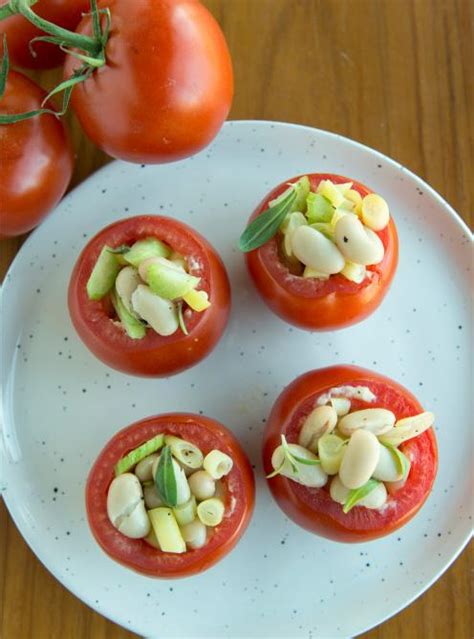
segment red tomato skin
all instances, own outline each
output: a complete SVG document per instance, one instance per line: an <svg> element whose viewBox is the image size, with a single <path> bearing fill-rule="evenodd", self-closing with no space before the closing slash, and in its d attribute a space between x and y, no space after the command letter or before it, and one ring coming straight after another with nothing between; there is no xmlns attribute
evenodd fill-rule
<svg viewBox="0 0 474 639"><path fill-rule="evenodd" d="M103 229L86 245L78 259L71 276L68 295L69 312L74 326L82 340L92 353L108 366L129 374L148 377L165 377L175 374L196 364L209 354L218 342L226 327L230 310L230 286L225 268L217 252L202 236L185 224L174 219L161 216L139 216L118 221ZM199 271L189 271L201 277L199 288L207 292L212 305L202 313L194 313L186 323L189 335L185 336L180 329L168 337L162 337L150 329L142 340L133 340L110 320L103 302L88 299L86 285L101 249L105 244L116 247L150 236L156 236L186 256L197 257L204 267Z"/></svg>
<svg viewBox="0 0 474 639"><path fill-rule="evenodd" d="M341 275L332 275L327 281L321 282L291 275L278 258L277 237L273 238L263 246L245 255L247 267L257 289L264 301L272 311L289 323L304 329L323 331L343 328L363 320L379 306L386 294L394 277L398 261L398 236L392 217L388 226L378 234L385 247L385 256L380 264L367 268L374 273L373 280L356 284L349 281ZM313 191L321 180L329 179L336 183L353 182L353 189L357 190L363 197L372 192L367 187L346 177L332 174L308 174ZM268 203L286 189L288 182L297 180L299 176L279 185L266 196L250 217L249 223L268 207Z"/></svg>
<svg viewBox="0 0 474 639"><path fill-rule="evenodd" d="M112 30L106 50L107 64L86 81L75 88L72 95L72 105L87 136L100 148L113 157L137 163L160 163L174 161L192 155L210 143L221 127L229 111L233 95L233 76L231 60L224 37L217 23L207 9L198 0L140 0L132 3L127 0L108 0L99 6L109 6L112 16ZM70 55L65 62L65 76L69 77L79 62ZM85 16L77 30L81 33L91 33L91 19Z"/></svg>
<svg viewBox="0 0 474 639"><path fill-rule="evenodd" d="M6 33L9 53L11 64L30 69L48 69L53 68L61 64L65 55L58 47L50 43L38 42L33 45L36 57L32 56L29 49L29 42L36 37L46 35L21 15L14 15L0 22L0 34ZM81 19L83 13L87 12L90 7L89 0L39 0L31 9L40 16L66 29L74 31ZM7 4L7 0L0 1L0 6Z"/></svg>
<svg viewBox="0 0 474 639"><path fill-rule="evenodd" d="M251 519L255 498L255 482L251 465L235 436L219 422L204 416L185 413L170 413L147 418L131 425L117 433L104 448L91 469L86 486L86 507L89 524L96 541L111 558L132 570L151 577L171 579L190 576L209 569L231 551L244 533ZM217 448L231 456L234 462L233 468L225 480L226 487L232 486L232 493L236 499L234 510L216 530L215 534L203 548L181 554L163 553L153 548L146 541L126 538L113 527L107 516L106 501L109 486L114 476L113 467L124 454L161 432L176 435L197 445L205 455L213 448Z"/></svg>
<svg viewBox="0 0 474 639"><path fill-rule="evenodd" d="M321 489L309 489L279 475L267 480L272 495L285 514L302 527L311 532L334 541L350 543L364 542L386 536L404 525L415 516L429 496L437 472L438 458L436 439L432 428L416 438L401 445L401 450L411 458L411 470L405 485L390 497L393 507L385 514L363 508L354 508L345 516L341 506L332 500L328 491L329 480L327 485ZM391 398L389 405L375 401L369 404L358 400L357 408L374 407L386 407L396 414L397 419L422 412L422 408L418 401L407 389L390 379L372 371L354 366L341 365L310 371L297 378L285 388L274 405L264 433L262 453L265 474L272 473L271 457L274 450L280 443L280 434L293 431L290 441L298 441L294 434L300 429L291 421L300 406L312 398L335 386L350 384L357 385L374 384Z"/></svg>
<svg viewBox="0 0 474 639"><path fill-rule="evenodd" d="M46 114L28 120L7 125L0 125L0 147L2 151L2 177L0 181L0 238L11 237L25 233L35 227L56 205L67 189L73 170L73 157L72 148L66 128L62 121L52 115ZM21 73L10 70L4 95L0 102L0 113L18 113L39 108L46 94L41 88Z"/></svg>

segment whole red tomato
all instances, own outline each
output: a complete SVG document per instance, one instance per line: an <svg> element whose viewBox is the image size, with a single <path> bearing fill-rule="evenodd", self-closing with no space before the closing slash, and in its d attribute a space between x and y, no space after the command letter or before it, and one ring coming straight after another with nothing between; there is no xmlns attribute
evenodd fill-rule
<svg viewBox="0 0 474 639"><path fill-rule="evenodd" d="M189 226L174 219L160 216L139 216L116 222L100 231L86 246L79 257L71 277L68 296L69 309L72 321L79 335L87 347L104 363L122 372L142 376L160 377L175 374L197 363L210 353L220 338L226 326L230 310L230 287L224 265L214 248L200 235ZM193 312L185 324L190 334L186 335L179 329L167 338L149 329L143 339L132 339L110 319L110 309L105 298L100 301L90 300L87 294L86 285L101 250L106 245L113 247L133 244L136 240L154 236L187 257L193 266L189 272L200 277L200 288L208 293L211 306L202 313Z"/></svg>
<svg viewBox="0 0 474 639"><path fill-rule="evenodd" d="M89 525L96 540L105 552L116 561L138 572L152 577L173 578L188 576L207 570L232 550L246 530L253 512L255 493L254 476L249 462L237 439L222 424L205 416L181 413L151 417L135 423L117 433L102 450L90 472L86 488L86 506ZM225 485L228 508L232 504L231 511L215 529L204 547L179 554L161 552L142 539L129 539L113 527L108 517L106 504L108 488L114 477L114 466L124 455L160 433L178 436L198 446L205 455L213 449L218 449L231 457L234 463L231 472L221 480Z"/></svg>
<svg viewBox="0 0 474 639"><path fill-rule="evenodd" d="M12 64L32 69L45 69L52 68L61 64L65 54L56 46L50 43L38 42L33 45L36 57L32 56L29 47L29 42L35 37L47 35L19 14L10 17L0 22L0 35L6 33L8 49ZM40 0L32 7L33 11L43 18L69 30L74 30L80 21L82 14L88 11L90 6L89 0ZM9 0L0 0L0 6L7 4Z"/></svg>
<svg viewBox="0 0 474 639"><path fill-rule="evenodd" d="M231 60L223 34L209 11L198 0L142 0L133 3L128 0L105 0L98 7L109 7L112 18L111 34L106 49L107 64L98 70L86 81L75 88L72 95L72 105L87 136L99 147L111 156L132 162L159 163L176 160L192 155L210 143L219 130L230 109L233 92L233 78ZM80 64L75 58L68 56L65 65L65 74L68 78ZM85 16L76 31L85 34L91 34L91 18Z"/></svg>
<svg viewBox="0 0 474 639"><path fill-rule="evenodd" d="M246 254L246 261L249 272L260 294L267 305L284 320L299 327L312 330L331 330L348 326L363 320L379 306L386 294L394 276L398 260L398 239L395 225L392 218L387 227L377 233L385 246L385 254L381 263L366 268L372 273L370 279L366 277L360 285L350 281L340 274L330 276L328 280L321 280L293 275L279 257L278 242L276 236L259 248ZM353 187L363 197L371 192L367 187L346 177L332 174L308 174L311 185L311 191L315 191L320 181L328 179L337 184L352 181ZM288 180L273 189L258 206L250 218L249 223L268 207L268 203L288 188ZM292 183L299 178L291 178Z"/></svg>
<svg viewBox="0 0 474 639"><path fill-rule="evenodd" d="M65 125L53 115L45 114L28 120L6 125L0 125L0 146L2 155L0 189L0 237L9 237L25 233L35 227L50 211L62 197L69 183L73 168L73 158L71 146ZM21 73L10 71L4 96L0 100L0 114L17 113L39 109L46 94L41 88Z"/></svg>
<svg viewBox="0 0 474 639"><path fill-rule="evenodd" d="M268 480L268 484L275 499L287 516L309 531L336 541L347 542L361 542L385 536L407 523L419 510L429 495L437 472L438 458L436 439L432 428L402 444L399 449L410 459L411 467L407 480L396 492L392 492L387 503L389 507L379 510L357 507L344 514L341 505L331 499L327 485L322 488L308 488L280 475ZM417 400L407 389L390 379L371 371L353 366L334 366L308 372L300 376L284 389L274 405L264 434L263 449L263 461L266 474L272 473L273 468L271 462L272 452L280 445L281 434L285 434L289 443L297 443L299 431L306 416L312 411L319 396L336 386L367 386L376 396L376 401L368 403L356 398L351 398L351 410L381 407L391 410L398 419L421 413L423 409Z"/></svg>

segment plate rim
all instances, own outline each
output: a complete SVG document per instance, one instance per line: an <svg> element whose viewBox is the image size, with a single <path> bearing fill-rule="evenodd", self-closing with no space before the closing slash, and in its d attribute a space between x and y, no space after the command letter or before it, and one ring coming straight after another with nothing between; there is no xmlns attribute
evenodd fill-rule
<svg viewBox="0 0 474 639"><path fill-rule="evenodd" d="M395 170L402 171L416 184L422 187L441 207L460 228L472 245L474 241L473 235L468 225L447 200L424 180L403 164L380 151L358 141L338 133L303 124L274 120L239 119L226 121L223 126L226 131L234 126L242 126L246 128L267 127L300 130L323 137L337 139L350 146L354 146L368 154L382 160ZM5 489L7 485L7 468L3 437L5 417L4 405L6 388L1 388L0 418L0 459L0 492L8 512L20 534L34 554L36 558L60 584L94 611L116 624L121 625L112 615L102 610L84 593L79 594L73 578L68 586L62 577L40 557L41 545L36 543L35 538L27 528L24 532L19 523L19 517L13 500L9 500L9 491ZM8 268L4 277L4 281L8 280L22 252L54 218L58 207L64 205L89 180L98 178L103 172L114 171L117 165L127 166L131 163L113 159L89 175L66 194L38 228L33 230L19 249ZM419 591L389 613L383 616L373 625L356 629L356 636L384 623L410 605L420 597L439 579L461 554L473 536L473 529L467 526L467 531L455 553L443 562L442 567L421 587ZM6 315L3 304L4 290L3 282L0 288L0 317ZM133 623L124 627L133 632L138 632ZM189 161L189 157L181 161ZM146 165L159 167L159 165ZM5 474L1 473L3 467Z"/></svg>

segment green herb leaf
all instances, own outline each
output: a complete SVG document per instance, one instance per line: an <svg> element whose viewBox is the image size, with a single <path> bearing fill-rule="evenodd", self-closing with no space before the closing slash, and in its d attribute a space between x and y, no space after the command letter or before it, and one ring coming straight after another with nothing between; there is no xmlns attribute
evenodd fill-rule
<svg viewBox="0 0 474 639"><path fill-rule="evenodd" d="M298 473L297 463L312 466L320 464L320 459L306 459L301 457L297 455L291 451L284 435L281 435L282 446L286 457L292 466L295 473Z"/></svg>
<svg viewBox="0 0 474 639"><path fill-rule="evenodd" d="M284 457L282 462L278 468L276 469L271 473L267 475L266 476L267 479L272 478L281 473L282 468L283 469L286 459L285 457Z"/></svg>
<svg viewBox="0 0 474 639"><path fill-rule="evenodd" d="M411 465L410 461L404 453L394 446L390 444L384 443L383 444L390 452L394 458L396 464L398 469L402 476L400 481L404 480L407 478L410 471Z"/></svg>
<svg viewBox="0 0 474 639"><path fill-rule="evenodd" d="M343 512L346 514L359 502L377 487L380 482L373 479L369 479L368 482L359 488L351 490L348 495L344 504L343 508Z"/></svg>
<svg viewBox="0 0 474 639"><path fill-rule="evenodd" d="M249 252L263 245L276 234L285 217L290 211L293 204L296 198L296 192L293 187L286 197L278 203L262 212L244 231L241 236L239 242L239 249L243 252Z"/></svg>
<svg viewBox="0 0 474 639"><path fill-rule="evenodd" d="M177 306L178 318L178 322L180 327L182 331L185 335L189 335L189 333L186 326L183 315L183 303L179 302Z"/></svg>
<svg viewBox="0 0 474 639"><path fill-rule="evenodd" d="M0 98L3 97L5 91L6 85L9 69L9 59L6 34L4 32L3 37L3 56L0 69Z"/></svg>
<svg viewBox="0 0 474 639"><path fill-rule="evenodd" d="M162 451L155 476L155 484L159 495L166 506L173 507L177 506L177 484L173 464L173 460L170 446L165 446Z"/></svg>
<svg viewBox="0 0 474 639"><path fill-rule="evenodd" d="M119 461L115 466L114 470L116 476L127 472L137 464L141 460L160 449L163 445L164 441L164 434L159 434L152 438L131 451L121 459Z"/></svg>

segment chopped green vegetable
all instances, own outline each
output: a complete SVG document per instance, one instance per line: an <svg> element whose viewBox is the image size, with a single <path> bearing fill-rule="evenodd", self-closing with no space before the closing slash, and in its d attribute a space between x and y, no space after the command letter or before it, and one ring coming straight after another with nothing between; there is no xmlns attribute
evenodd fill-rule
<svg viewBox="0 0 474 639"><path fill-rule="evenodd" d="M177 483L173 463L173 459L171 453L171 449L169 446L165 446L162 451L158 464L155 476L155 484L159 495L163 502L168 506L173 507L177 506Z"/></svg>
<svg viewBox="0 0 474 639"><path fill-rule="evenodd" d="M144 260L154 257L163 257L167 258L171 253L171 248L159 240L153 237L139 240L133 244L131 248L124 256L126 261L133 266L138 267Z"/></svg>
<svg viewBox="0 0 474 639"><path fill-rule="evenodd" d="M399 471L402 476L400 481L403 481L407 478L410 471L411 465L410 461L404 453L394 446L390 444L385 443L381 445L383 445L389 450L393 457Z"/></svg>
<svg viewBox="0 0 474 639"><path fill-rule="evenodd" d="M121 268L113 249L104 245L98 258L87 283L86 288L89 299L94 300L100 300L111 290L115 282L117 275Z"/></svg>
<svg viewBox="0 0 474 639"><path fill-rule="evenodd" d="M359 488L351 490L348 495L343 507L343 512L346 514L359 502L363 499L378 486L380 482L373 479L369 479L364 485Z"/></svg>
<svg viewBox="0 0 474 639"><path fill-rule="evenodd" d="M303 176L289 186L286 190L273 200L269 202L269 207L273 207L281 203L292 192L296 192L296 197L289 211L290 213L298 211L304 213L306 210L306 201L307 197L310 192L310 182L308 176Z"/></svg>
<svg viewBox="0 0 474 639"><path fill-rule="evenodd" d="M296 192L294 188L291 188L286 196L278 203L270 207L264 211L249 224L242 234L239 241L239 249L244 252L249 252L263 245L276 234L286 215L290 212L296 198Z"/></svg>
<svg viewBox="0 0 474 639"><path fill-rule="evenodd" d="M121 459L119 461L115 466L114 470L116 476L120 475L130 470L139 462L146 457L162 448L164 441L164 434L158 434L138 447L131 451Z"/></svg>
<svg viewBox="0 0 474 639"><path fill-rule="evenodd" d="M307 210L306 215L310 224L313 224L318 222L329 223L331 220L334 213L334 208L329 199L323 195L316 193L310 193L307 197Z"/></svg>
<svg viewBox="0 0 474 639"><path fill-rule="evenodd" d="M130 313L125 306L117 293L114 290L111 297L113 305L120 320L128 336L133 339L141 339L145 337L146 331L144 324Z"/></svg>
<svg viewBox="0 0 474 639"><path fill-rule="evenodd" d="M185 272L160 263L151 263L147 271L147 283L152 291L164 299L173 300L180 298L187 294L199 284L200 278L190 275Z"/></svg>

